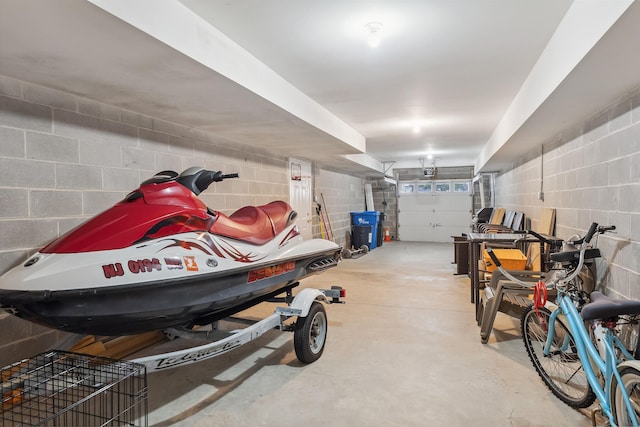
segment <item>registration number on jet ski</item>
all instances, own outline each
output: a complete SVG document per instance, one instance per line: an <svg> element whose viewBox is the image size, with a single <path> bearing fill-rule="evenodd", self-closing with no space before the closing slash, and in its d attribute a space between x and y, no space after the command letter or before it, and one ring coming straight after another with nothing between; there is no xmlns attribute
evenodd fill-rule
<svg viewBox="0 0 640 427"><path fill-rule="evenodd" d="M247 282L249 283L280 275L295 270L295 261L291 261L284 263L275 265L249 271L248 276Z"/></svg>

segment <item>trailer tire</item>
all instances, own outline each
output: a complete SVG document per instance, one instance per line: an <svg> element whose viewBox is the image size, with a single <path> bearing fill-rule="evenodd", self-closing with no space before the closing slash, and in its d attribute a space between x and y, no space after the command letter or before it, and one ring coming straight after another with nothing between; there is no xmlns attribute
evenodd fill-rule
<svg viewBox="0 0 640 427"><path fill-rule="evenodd" d="M294 335L294 347L297 358L304 363L310 363L314 362L320 358L323 352L326 340L328 324L327 319L326 312L323 305L319 301L314 301L311 306L307 317L299 317L296 321Z"/></svg>

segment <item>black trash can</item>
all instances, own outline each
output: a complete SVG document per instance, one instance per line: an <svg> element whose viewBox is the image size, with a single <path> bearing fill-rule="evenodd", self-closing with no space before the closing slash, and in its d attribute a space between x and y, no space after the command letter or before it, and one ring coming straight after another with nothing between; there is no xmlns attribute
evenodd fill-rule
<svg viewBox="0 0 640 427"><path fill-rule="evenodd" d="M371 250L372 229L372 225L352 225L352 244L355 249L358 249L365 245Z"/></svg>
<svg viewBox="0 0 640 427"><path fill-rule="evenodd" d="M377 230L377 237L376 241L377 243L377 247L379 247L383 245L384 237L384 227L385 213L381 212L380 213Z"/></svg>

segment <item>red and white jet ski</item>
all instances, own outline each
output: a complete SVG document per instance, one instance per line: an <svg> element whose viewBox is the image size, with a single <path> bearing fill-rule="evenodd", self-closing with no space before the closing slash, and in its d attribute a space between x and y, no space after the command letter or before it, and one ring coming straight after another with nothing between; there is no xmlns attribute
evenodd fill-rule
<svg viewBox="0 0 640 427"><path fill-rule="evenodd" d="M124 335L153 330L206 324L235 313L286 291L303 278L337 265L342 247L330 241L319 239L303 241L295 224L296 214L286 202L276 201L263 206L246 206L229 216L209 209L197 196L212 183L239 176L195 167L178 174L171 171L161 172L143 183L120 202L50 243L22 264L0 276L0 306L22 318L65 331L98 335Z"/></svg>

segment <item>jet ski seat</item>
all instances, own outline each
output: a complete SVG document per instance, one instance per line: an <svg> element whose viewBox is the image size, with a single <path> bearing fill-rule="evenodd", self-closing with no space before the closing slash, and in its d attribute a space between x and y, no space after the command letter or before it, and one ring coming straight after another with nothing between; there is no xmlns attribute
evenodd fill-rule
<svg viewBox="0 0 640 427"><path fill-rule="evenodd" d="M287 203L283 201L274 201L256 208L263 210L269 217L272 223L274 235L276 235L285 229L290 223L294 221L297 216L296 212L292 210L291 206Z"/></svg>
<svg viewBox="0 0 640 427"><path fill-rule="evenodd" d="M236 211L229 216L216 211L216 220L210 230L212 233L244 241L252 244L261 245L265 244L286 228L297 216L296 212L292 210L289 204L283 201L275 201L266 205L258 206L246 206Z"/></svg>

